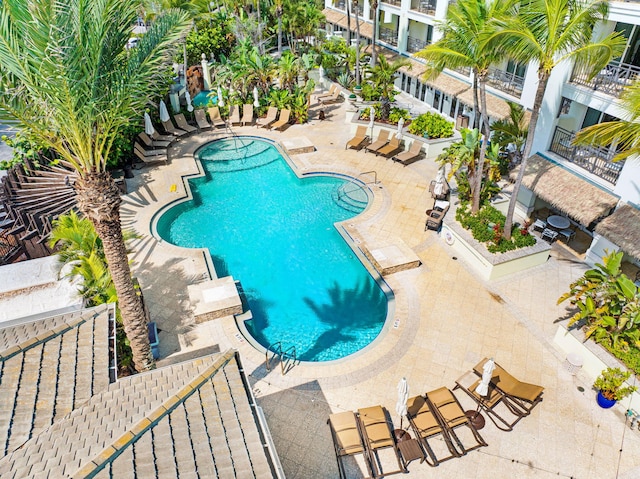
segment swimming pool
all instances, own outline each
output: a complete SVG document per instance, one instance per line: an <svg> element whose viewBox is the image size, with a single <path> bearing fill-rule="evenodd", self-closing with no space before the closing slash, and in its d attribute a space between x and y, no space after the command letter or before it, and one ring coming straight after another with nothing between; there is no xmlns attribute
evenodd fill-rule
<svg viewBox="0 0 640 479"><path fill-rule="evenodd" d="M207 90L202 90L196 94L192 100L193 107L205 107L211 105L217 105L217 93Z"/></svg>
<svg viewBox="0 0 640 479"><path fill-rule="evenodd" d="M361 187L336 176L315 176L299 178L272 143L252 138L213 141L197 151L206 176L189 180L193 200L177 204L162 214L157 223L157 231L163 239L178 246L209 248L218 277L232 275L240 284L253 318L246 322L247 329L254 339L265 348L279 340L284 350L295 345L298 358L305 361L326 361L345 357L367 346L378 336L387 317L388 303L387 296L333 224L354 217L366 207L367 195ZM346 191L352 199L346 205L341 193Z"/></svg>

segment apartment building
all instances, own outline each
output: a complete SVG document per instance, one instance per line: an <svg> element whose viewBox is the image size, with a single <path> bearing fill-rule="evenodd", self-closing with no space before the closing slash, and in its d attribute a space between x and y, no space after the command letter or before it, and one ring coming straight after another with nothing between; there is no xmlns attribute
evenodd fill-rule
<svg viewBox="0 0 640 479"><path fill-rule="evenodd" d="M579 147L571 145L575 134L583 127L624 117L619 102L620 92L640 75L640 2L612 2L607 20L600 25L601 32L620 31L628 40L624 55L608 64L592 81L570 63L557 66L550 79L535 134L533 148L535 158L530 163L519 198L518 213L528 217L536 210L547 207L566 215L572 220L573 228L582 230L594 239L584 258L589 263L598 262L606 250L622 249L628 255L627 260L640 266L640 158L618 163L611 161L616 151L614 144L607 148L593 146ZM379 0L377 12L372 9L370 0L360 0L358 12L362 41L370 43L373 36L373 17L377 14L378 26L375 36L379 51L391 58L398 55L411 59L412 69L403 69L395 86L457 122L458 127L471 124L474 119L471 71L446 69L436 80L423 80L424 65L413 54L441 37L436 23L445 18L449 0ZM517 102L527 109L532 109L537 83L537 69L535 64L524 65L507 58L491 68L488 81L488 112L491 120L505 118L509 111L506 101ZM354 10L347 11L347 0L325 0L328 33L346 35L349 15L351 30L355 31Z"/></svg>

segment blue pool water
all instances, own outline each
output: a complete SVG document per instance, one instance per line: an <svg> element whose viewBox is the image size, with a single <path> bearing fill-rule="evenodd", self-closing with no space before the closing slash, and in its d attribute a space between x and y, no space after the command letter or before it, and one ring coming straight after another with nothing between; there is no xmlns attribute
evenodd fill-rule
<svg viewBox="0 0 640 479"><path fill-rule="evenodd" d="M231 275L240 282L253 317L246 325L250 333L264 348L280 340L284 350L295 344L299 360L324 361L341 358L361 349L372 342L380 332L387 315L387 297L335 228L334 223L355 216L366 204L366 193L361 204L339 205L336 201L338 189L356 185L334 177L318 176L299 179L272 144L260 140L242 138L235 140L221 140L206 145L198 151L206 177L189 180L194 199L174 206L162 215L157 224L158 233L167 241L183 247L206 247L210 251L218 276Z"/></svg>
<svg viewBox="0 0 640 479"><path fill-rule="evenodd" d="M216 93L207 90L203 90L196 94L192 100L193 107L204 107L209 106L210 102L213 105L217 105L217 97Z"/></svg>

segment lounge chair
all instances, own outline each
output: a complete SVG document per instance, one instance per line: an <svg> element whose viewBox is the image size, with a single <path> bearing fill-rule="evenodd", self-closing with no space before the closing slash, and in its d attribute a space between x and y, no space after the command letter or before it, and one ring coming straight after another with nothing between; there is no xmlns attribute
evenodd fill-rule
<svg viewBox="0 0 640 479"><path fill-rule="evenodd" d="M154 130L153 134L151 136L152 139L156 141L167 141L172 142L176 140L176 136L174 135L163 135L158 132L158 131Z"/></svg>
<svg viewBox="0 0 640 479"><path fill-rule="evenodd" d="M530 414L531 411L535 405L542 401L542 394L545 389L541 386L523 382L518 380L496 363L491 382L495 386L506 395L507 399L526 415ZM484 363L487 361L487 357L474 367L474 372L482 377Z"/></svg>
<svg viewBox="0 0 640 479"><path fill-rule="evenodd" d="M434 208L426 210L427 217L425 225L425 232L427 229L436 230L436 231L440 228L443 219L447 212L449 208L449 202L442 202L447 204L443 207L435 207L436 205L434 203Z"/></svg>
<svg viewBox="0 0 640 479"><path fill-rule="evenodd" d="M375 152L384 146L389 142L389 137L390 131L385 129L381 129L377 138L376 141L365 147L365 152L370 151Z"/></svg>
<svg viewBox="0 0 640 479"><path fill-rule="evenodd" d="M489 385L488 395L481 396L475 391L482 379L472 372L469 371L456 380L456 385L453 390L460 389L466 393L470 398L478 404L478 407L484 411L495 426L504 431L511 431L516 423L526 415L516 408L507 400L505 395L492 384ZM503 405L506 410L515 418L509 421L500 415L496 410L499 405Z"/></svg>
<svg viewBox="0 0 640 479"><path fill-rule="evenodd" d="M470 451L487 445L487 444L466 415L457 399L450 389L442 387L426 394L427 401L431 404L434 412L443 426L447 428L449 435L458 447L458 452L463 455ZM460 439L454 430L461 427L467 427L469 428L476 443L472 446L465 446Z"/></svg>
<svg viewBox="0 0 640 479"><path fill-rule="evenodd" d="M387 157L387 158L393 155L396 151L400 149L400 141L394 134L388 143L376 151L376 156L381 155Z"/></svg>
<svg viewBox="0 0 640 479"><path fill-rule="evenodd" d="M156 156L161 155L166 155L167 151L167 149L148 149L144 148L144 146L137 142L134 143L134 148L139 150L141 154L142 154L146 157Z"/></svg>
<svg viewBox="0 0 640 479"><path fill-rule="evenodd" d="M253 119L253 104L247 104L243 105L243 113L241 121L242 125L245 126L248 124L252 123Z"/></svg>
<svg viewBox="0 0 640 479"><path fill-rule="evenodd" d="M208 108L208 112L211 123L215 129L217 126L221 126L225 127L226 126L226 122L222 118L219 109L219 107L215 106Z"/></svg>
<svg viewBox="0 0 640 479"><path fill-rule="evenodd" d="M370 476L374 476L371 469L371 458L368 450L363 442L356 415L351 411L341 413L331 414L327 422L330 428L333 440L335 453L341 479L346 479L347 475L342 460L345 456L351 456L359 454L363 455L364 461Z"/></svg>
<svg viewBox="0 0 640 479"><path fill-rule="evenodd" d="M405 166L414 162L418 160L421 154L421 150L423 143L418 140L414 140L409 150L400 153L392 157L393 161L396 161L401 163Z"/></svg>
<svg viewBox="0 0 640 479"><path fill-rule="evenodd" d="M269 128L271 124L275 122L278 114L278 109L275 107L269 107L266 117L262 118L258 118L256 121L256 126L261 127Z"/></svg>
<svg viewBox="0 0 640 479"><path fill-rule="evenodd" d="M230 105L230 107L228 121L230 125L237 124L241 123L239 107L236 105Z"/></svg>
<svg viewBox="0 0 640 479"><path fill-rule="evenodd" d="M316 96L317 100L319 101L323 98L329 98L333 96L335 92L338 87L335 83L332 83L329 89L328 93L321 94Z"/></svg>
<svg viewBox="0 0 640 479"><path fill-rule="evenodd" d="M319 103L324 104L336 102L341 98L341 91L340 89L336 87L336 88L332 94L328 96L323 96L319 98Z"/></svg>
<svg viewBox="0 0 640 479"><path fill-rule="evenodd" d="M279 119L271 125L271 128L277 130L282 130L289 122L290 114L290 110L288 109L284 109L280 111Z"/></svg>
<svg viewBox="0 0 640 479"><path fill-rule="evenodd" d="M358 125L356 131L355 136L348 141L345 146L345 149L349 148L360 149L369 138L367 134L367 127L363 125Z"/></svg>
<svg viewBox="0 0 640 479"><path fill-rule="evenodd" d="M154 140L150 137L144 132L138 133L138 137L144 144L144 145L150 148L165 148L171 144L171 141Z"/></svg>
<svg viewBox="0 0 640 479"><path fill-rule="evenodd" d="M196 109L195 111L194 109L194 114L198 128L203 129L207 129L212 127L212 125L207 121L205 111L202 109Z"/></svg>
<svg viewBox="0 0 640 479"><path fill-rule="evenodd" d="M416 437L422 444L427 454L426 462L430 465L435 467L441 462L460 456L459 452L455 448L447 431L438 420L430 405L423 396L416 396L408 400L407 405L407 417ZM428 440L441 435L448 450L448 455L438 458Z"/></svg>
<svg viewBox="0 0 640 479"><path fill-rule="evenodd" d="M181 129L186 131L190 133L197 131L197 128L190 125L188 123L186 119L182 113L181 113L174 115L174 119L176 122L177 126Z"/></svg>
<svg viewBox="0 0 640 479"><path fill-rule="evenodd" d="M171 120L170 119L166 121L162 121L162 124L165 131L166 132L173 135L178 136L182 136L187 134L187 131L180 129L176 128Z"/></svg>
<svg viewBox="0 0 640 479"><path fill-rule="evenodd" d="M372 406L374 407L363 408L358 410L358 416L361 426L361 430L365 443L371 455L371 462L373 473L373 477L382 477L391 474L403 472L407 472L405 467L402 462L392 430L390 426L391 422L387 417L385 409L381 406ZM382 472L378 455L378 450L391 448L395 454L399 469L394 471Z"/></svg>
<svg viewBox="0 0 640 479"><path fill-rule="evenodd" d="M167 165L168 158L166 155L146 156L139 149L134 147L134 153L143 163L148 164L159 162L163 162Z"/></svg>

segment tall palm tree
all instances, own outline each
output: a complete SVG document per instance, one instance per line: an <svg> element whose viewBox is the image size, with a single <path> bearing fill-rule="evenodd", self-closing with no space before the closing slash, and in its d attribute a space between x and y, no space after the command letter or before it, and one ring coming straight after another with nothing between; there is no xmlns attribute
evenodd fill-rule
<svg viewBox="0 0 640 479"><path fill-rule="evenodd" d="M282 26L283 4L283 0L274 0L275 13L277 20L277 47L278 55L282 55Z"/></svg>
<svg viewBox="0 0 640 479"><path fill-rule="evenodd" d="M574 143L585 145L595 144L605 147L614 144L619 152L613 157L613 161L620 161L640 154L640 81L636 81L625 89L620 98L620 106L626 113L625 119L617 120L593 125L584 129L577 134Z"/></svg>
<svg viewBox="0 0 640 479"><path fill-rule="evenodd" d="M3 0L0 7L0 77L3 87L0 96L0 120L15 120L41 142L49 147L78 171L78 179L75 183L79 209L93 224L103 244L104 251L115 286L127 336L132 348L136 370L143 371L154 367L142 305L133 285L120 223L120 191L105 166L114 144L124 128L139 120L150 96L165 88L164 79L172 44L182 36L189 24L185 12L170 10L159 16L135 49L125 50L136 17L139 0L69 0L52 4L51 0Z"/></svg>
<svg viewBox="0 0 640 479"><path fill-rule="evenodd" d="M372 44L371 67L375 67L377 60L376 43L376 39L378 19L378 0L371 0L370 3L371 8L373 11L373 25Z"/></svg>
<svg viewBox="0 0 640 479"><path fill-rule="evenodd" d="M410 65L409 60L400 58L391 63L382 55L377 64L373 67L368 67L367 70L370 75L369 79L372 83L375 90L380 91L381 111L381 118L387 121L390 111L390 103L394 88L394 82L399 70L404 66Z"/></svg>
<svg viewBox="0 0 640 479"><path fill-rule="evenodd" d="M626 42L621 33L594 36L594 27L605 19L608 12L608 4L600 0L531 0L521 4L518 16L511 18L498 18L494 20L495 31L487 36L485 41L502 47L509 56L520 62L536 62L538 66L538 83L529 126L530 131L523 152L523 159L510 201L503 232L504 239L510 239L513 220L518 194L531 150L540 110L549 78L555 66L562 62L570 61L591 79L614 58L622 54Z"/></svg>
<svg viewBox="0 0 640 479"><path fill-rule="evenodd" d="M428 46L416 55L429 61L430 70L426 73L432 76L440 73L445 67L450 68L470 67L473 72L475 125L484 134L485 138L489 138L489 124L486 103L486 84L490 66L501 60L504 56L502 52L492 44L488 44L484 42L492 18L505 16L514 12L514 5L512 1L490 0L462 0L449 5L445 21L439 27L444 35L440 40ZM487 141L483 141L479 152L477 169L473 175L469 175L472 202L472 213L476 213L480 207L480 196L486 153Z"/></svg>
<svg viewBox="0 0 640 479"><path fill-rule="evenodd" d="M356 26L356 52L355 75L355 82L356 86L361 86L360 65L360 31L358 15L359 4L359 0L352 0L354 14ZM349 3L349 0L346 1Z"/></svg>
<svg viewBox="0 0 640 479"><path fill-rule="evenodd" d="M508 118L496 121L491 125L492 134L491 139L492 143L496 143L502 147L506 147L513 144L513 155L514 163L519 164L522 159L522 151L528 135L529 129L529 124L522 106L514 102L509 101L508 104L510 109L510 113Z"/></svg>

